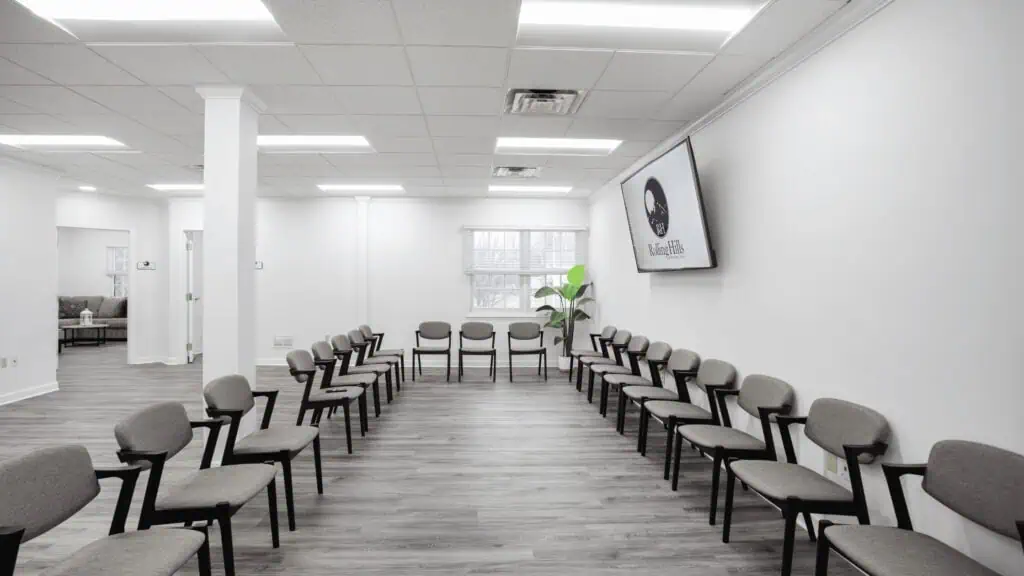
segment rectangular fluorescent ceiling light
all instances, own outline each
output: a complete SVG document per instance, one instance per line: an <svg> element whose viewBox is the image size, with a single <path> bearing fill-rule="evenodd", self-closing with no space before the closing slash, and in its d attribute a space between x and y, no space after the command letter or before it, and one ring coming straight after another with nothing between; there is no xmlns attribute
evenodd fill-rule
<svg viewBox="0 0 1024 576"><path fill-rule="evenodd" d="M742 29L757 12L758 8L655 4L627 3L547 1L539 0L525 0L522 5L519 21L521 25L657 29L723 32L731 33Z"/></svg>
<svg viewBox="0 0 1024 576"><path fill-rule="evenodd" d="M52 21L79 20L131 21L137 22L172 21L273 21L273 17L261 0L16 0L39 16Z"/></svg>
<svg viewBox="0 0 1024 576"><path fill-rule="evenodd" d="M35 148L84 149L117 148L126 146L118 141L104 136L88 135L39 135L5 134L0 136L0 144L20 148Z"/></svg>
<svg viewBox="0 0 1024 576"><path fill-rule="evenodd" d="M321 191L330 192L363 192L367 193L374 192L405 192L403 185L383 184L322 184L317 186Z"/></svg>
<svg viewBox="0 0 1024 576"><path fill-rule="evenodd" d="M556 194L567 193L572 190L572 186L551 186L537 185L533 186L525 185L491 185L488 192L495 193L525 193L548 194Z"/></svg>
<svg viewBox="0 0 1024 576"><path fill-rule="evenodd" d="M201 191L205 188L203 184L151 184L147 187L159 191Z"/></svg>
<svg viewBox="0 0 1024 576"><path fill-rule="evenodd" d="M94 186L87 185L83 185L78 187L78 190L85 192L94 192L98 189Z"/></svg>
<svg viewBox="0 0 1024 576"><path fill-rule="evenodd" d="M257 144L264 152L273 153L326 153L349 152L374 152L366 137L350 135L259 135L257 139Z"/></svg>
<svg viewBox="0 0 1024 576"><path fill-rule="evenodd" d="M509 154L541 155L608 156L623 142L619 140L595 139L550 138L498 137L495 152Z"/></svg>

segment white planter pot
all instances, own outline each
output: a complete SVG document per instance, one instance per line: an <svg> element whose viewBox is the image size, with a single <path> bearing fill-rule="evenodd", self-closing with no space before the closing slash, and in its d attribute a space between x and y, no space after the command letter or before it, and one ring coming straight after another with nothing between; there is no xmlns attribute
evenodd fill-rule
<svg viewBox="0 0 1024 576"><path fill-rule="evenodd" d="M561 356L558 359L558 370L565 372L569 371L571 364L571 357Z"/></svg>

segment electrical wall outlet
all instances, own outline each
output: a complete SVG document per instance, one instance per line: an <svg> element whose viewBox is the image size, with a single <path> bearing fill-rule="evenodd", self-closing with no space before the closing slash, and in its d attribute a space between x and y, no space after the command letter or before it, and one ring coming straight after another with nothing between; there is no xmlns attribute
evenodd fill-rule
<svg viewBox="0 0 1024 576"><path fill-rule="evenodd" d="M15 356L10 359L9 363L11 368L16 368L18 365L18 357Z"/></svg>
<svg viewBox="0 0 1024 576"><path fill-rule="evenodd" d="M825 452L825 471L829 473L838 475L838 460L836 456L828 452Z"/></svg>

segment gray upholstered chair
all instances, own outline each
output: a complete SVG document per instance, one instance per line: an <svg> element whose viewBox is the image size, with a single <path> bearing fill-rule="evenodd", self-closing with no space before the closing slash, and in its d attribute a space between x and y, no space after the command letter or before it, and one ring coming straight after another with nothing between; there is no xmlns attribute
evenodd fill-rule
<svg viewBox="0 0 1024 576"><path fill-rule="evenodd" d="M416 361L419 360L419 372L422 377L422 355L443 355L447 357L446 372L446 380L450 380L451 350L451 338L452 332L450 323L439 321L428 321L420 324L416 332L416 344L412 356L413 363L412 372L414 382L416 375ZM420 339L431 341L446 340L446 345L423 345Z"/></svg>
<svg viewBox="0 0 1024 576"><path fill-rule="evenodd" d="M331 386L330 377L333 373L334 365L330 364L320 367L317 366L312 355L304 350L292 350L285 356L291 376L299 383L305 385L300 404L297 425L301 425L307 410L313 411L311 425L318 426L325 410L329 410L340 406L343 410L345 422L347 449L349 454L353 453L352 444L350 407L353 402L359 402L361 408L360 431L365 434L367 424L365 394L365 389L361 386ZM313 386L317 372L322 367L325 373L323 386L317 390Z"/></svg>
<svg viewBox="0 0 1024 576"><path fill-rule="evenodd" d="M604 364L614 364L623 365L622 352L628 345L632 337L632 333L627 330L617 330L611 341L605 344L611 346L611 353L607 356L583 356L577 357L576 387L578 392L582 390L583 375L584 369L593 365ZM592 403L592 388L589 394L589 398Z"/></svg>
<svg viewBox="0 0 1024 576"><path fill-rule="evenodd" d="M399 358L401 371L400 372L401 380L405 381L406 375L405 366L404 362L405 358L405 349L381 349L383 340L385 333L381 332L374 332L370 326L364 324L358 328L366 340L370 342L371 346L369 350L370 356L390 356Z"/></svg>
<svg viewBox="0 0 1024 576"><path fill-rule="evenodd" d="M464 355L489 356L489 369L488 376L492 377L492 381L496 381L496 359L497 353L495 345L495 332L492 324L484 322L466 322L461 327L459 333L460 339L458 357L458 379L461 383L464 371ZM489 346L465 346L465 340L480 342L490 341Z"/></svg>
<svg viewBox="0 0 1024 576"><path fill-rule="evenodd" d="M541 373L542 367L545 382L548 378L547 367L547 350L544 345L544 332L540 324L535 322L516 322L508 324L509 374L510 382L513 382L513 356L538 356L538 377ZM530 342L538 340L536 345L525 345L514 346L512 341L523 342Z"/></svg>
<svg viewBox="0 0 1024 576"><path fill-rule="evenodd" d="M333 354L333 347L325 341L317 341L311 347L315 368L322 371L321 383L320 388L325 389L335 386L357 386L363 389L364 393L358 400L360 411L360 432L363 437L369 430L367 405L370 387L379 379L379 374L371 372L365 372L354 374L348 374L335 376L335 370L338 360ZM390 365L381 364L373 366L384 369L390 377ZM328 419L335 414L338 406L334 406L327 411ZM378 395L374 396L375 405L379 405Z"/></svg>
<svg viewBox="0 0 1024 576"><path fill-rule="evenodd" d="M609 325L604 327L600 333L589 333L592 349L575 349L570 352L570 367L568 377L571 384L574 371L573 369L579 357L609 357L608 345L610 344L617 330L614 326Z"/></svg>
<svg viewBox="0 0 1024 576"><path fill-rule="evenodd" d="M332 337L330 344L321 341L313 344L311 348L315 362L318 367L323 367L325 371L323 378L327 385L322 384L322 388L332 385L339 386L362 386L368 395L372 390L375 416L379 418L381 413L379 380L381 375L385 377L385 385L388 404L393 400L390 365L384 364L366 364L358 367L353 364L352 355L354 350L347 336L339 334ZM332 376L328 376L327 369L332 358L339 367L336 375L330 370Z"/></svg>
<svg viewBox="0 0 1024 576"><path fill-rule="evenodd" d="M205 527L197 530L177 529L125 532L125 525L135 486L142 467L136 465L116 468L94 469L89 453L83 446L68 445L38 450L0 463L0 573L9 576L14 574L20 544L40 536L70 518L94 499L100 492L99 479L116 478L121 480L121 488L108 536L91 543L50 568L45 574L56 576L133 573L138 574L171 575L198 553L200 574L210 575L210 559Z"/></svg>
<svg viewBox="0 0 1024 576"><path fill-rule="evenodd" d="M213 379L204 388L204 398L206 402L208 415L215 418L230 418L230 424L222 458L222 465L257 463L278 463L282 466L289 530L295 531L295 512L291 460L312 443L318 494L323 494L320 441L318 428L309 426L269 426L279 391L253 391L245 377L240 375L230 375ZM267 403L259 429L239 440L238 431L242 418L254 408L256 397L267 398Z"/></svg>
<svg viewBox="0 0 1024 576"><path fill-rule="evenodd" d="M721 468L723 463L735 459L748 460L761 459L776 461L777 457L771 429L771 416L779 414L788 414L794 404L795 394L792 387L784 381L768 376L755 374L744 377L741 389L718 389L714 391L718 401L722 425L698 424L679 427L675 441L672 490L677 491L682 457L681 448L683 443L688 442L706 454L710 454L713 459L711 500L709 521L710 525L715 525ZM763 439L733 428L726 401L728 396L736 396L739 408L760 422Z"/></svg>
<svg viewBox="0 0 1024 576"><path fill-rule="evenodd" d="M925 492L947 507L977 524L1001 535L1024 542L1024 498L1021 491L1024 484L1024 456L998 448L974 442L947 440L933 445L926 465L882 464L897 518L898 527L834 524L824 519L819 525L816 576L827 576L830 549L835 550L861 572L870 576L997 576L997 573L933 537L914 531L901 481L903 476L909 474L923 476L922 487Z"/></svg>
<svg viewBox="0 0 1024 576"><path fill-rule="evenodd" d="M666 443L664 467L664 479L669 479L673 442L678 426L698 424L720 424L714 390L731 388L735 385L736 370L730 363L719 360L709 359L701 362L694 379L695 384L707 394L710 411L691 402L688 390L686 377L677 378L677 390L678 398L673 400L659 399L655 400L649 399L643 403L640 415L640 431L638 435L638 451L642 454L646 454L649 424L651 419L661 423L666 431Z"/></svg>
<svg viewBox="0 0 1024 576"><path fill-rule="evenodd" d="M723 528L723 543L729 540L735 480L739 479L752 490L781 511L785 520L782 569L782 576L790 576L797 516L803 514L810 540L815 541L815 533L810 514L855 516L861 524L869 524L870 520L861 477L860 465L869 463L886 451L890 428L884 416L866 407L842 400L825 398L814 401L806 417L776 416L788 462L762 460L738 460L727 463L726 501ZM789 427L794 424L804 424L806 437L824 450L845 460L849 469L851 490L810 469L798 464Z"/></svg>
<svg viewBox="0 0 1024 576"><path fill-rule="evenodd" d="M122 462L150 467L150 472L139 518L139 529L144 530L153 526L197 522L217 523L220 529L226 576L234 576L234 559L231 517L266 488L268 496L272 547L279 548L275 467L267 464L243 464L210 468L222 419L190 421L182 403L166 402L138 410L115 426L114 434L120 449L117 454ZM196 426L210 429L199 470L184 481L160 493L164 463L176 455L193 440L193 430Z"/></svg>
<svg viewBox="0 0 1024 576"><path fill-rule="evenodd" d="M648 364L650 379L630 374L607 374L604 379L619 389L618 398L616 428L620 434L624 434L627 409L630 403L640 407L649 399L675 399L679 397L674 391L663 388L662 371L667 367L674 372L685 369L679 365L683 362L683 356L687 355L685 368L694 374L699 364L699 356L691 352L683 350L673 351L667 343L655 342L649 346L646 356Z"/></svg>
<svg viewBox="0 0 1024 576"><path fill-rule="evenodd" d="M401 371L400 366L402 361L399 356L387 356L380 354L370 356L368 352L373 346L372 341L367 340L359 329L349 330L347 334L352 347L356 351L355 362L355 367L381 365L393 368L395 375L394 379L396 390L401 392ZM391 377L389 372L387 377L390 382Z"/></svg>
<svg viewBox="0 0 1024 576"><path fill-rule="evenodd" d="M602 416L606 416L609 394L610 383L604 377L615 374L642 377L640 366L640 360L646 356L649 346L649 338L639 335L632 337L625 351L627 362L622 364L591 364L588 385L588 400L592 399L595 378L600 378L599 411Z"/></svg>

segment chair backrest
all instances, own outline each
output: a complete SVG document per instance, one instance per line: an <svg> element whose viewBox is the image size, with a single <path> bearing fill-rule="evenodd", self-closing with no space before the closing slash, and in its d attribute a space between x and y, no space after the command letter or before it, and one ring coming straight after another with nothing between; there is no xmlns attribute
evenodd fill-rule
<svg viewBox="0 0 1024 576"><path fill-rule="evenodd" d="M839 399L821 398L813 402L808 413L807 420L804 430L807 437L820 447L841 458L845 458L843 445L869 445L887 441L889 434L889 426L885 417L876 411L861 405ZM871 454L861 454L858 459L862 463L870 463L876 457Z"/></svg>
<svg viewBox="0 0 1024 576"><path fill-rule="evenodd" d="M23 542L31 540L57 526L83 508L99 494L100 489L89 453L83 446L69 445L38 450L0 463L0 526L24 528Z"/></svg>
<svg viewBox="0 0 1024 576"><path fill-rule="evenodd" d="M136 451L166 452L168 460L177 454L193 440L193 433L189 419L183 405L176 402L163 402L137 411L117 424L114 429L115 438L122 449Z"/></svg>
<svg viewBox="0 0 1024 576"><path fill-rule="evenodd" d="M668 370L673 373L678 372L696 372L699 368L701 363L701 359L699 355L692 351L684 349L676 349L672 351L668 361Z"/></svg>
<svg viewBox="0 0 1024 576"><path fill-rule="evenodd" d="M1016 539L1022 539L1015 523L1024 518L1024 498L1020 489L1024 483L1024 456L1002 449L979 443L956 440L947 440L935 444L930 453L922 488L934 498L956 512L978 524L1003 535Z"/></svg>
<svg viewBox="0 0 1024 576"><path fill-rule="evenodd" d="M316 341L311 347L311 351L315 361L323 361L335 359L334 352L334 347L329 343L325 341Z"/></svg>
<svg viewBox="0 0 1024 576"><path fill-rule="evenodd" d="M241 375L228 375L211 380L204 388L204 398L208 406L216 410L242 411L245 415L255 407L255 401L250 386L246 378Z"/></svg>
<svg viewBox="0 0 1024 576"><path fill-rule="evenodd" d="M784 407L789 408L793 406L795 395L793 388L787 382L765 375L754 374L744 377L738 398L738 405L746 412L756 418L760 416L758 409L759 407L780 409Z"/></svg>
<svg viewBox="0 0 1024 576"><path fill-rule="evenodd" d="M451 330L451 326L448 322L434 321L423 322L419 326L419 333L420 337L430 340L441 340L446 339L450 336Z"/></svg>
<svg viewBox="0 0 1024 576"><path fill-rule="evenodd" d="M311 354L304 350L299 349L288 352L286 356L286 361L296 381L303 384L306 382L305 377L301 372L316 371L314 360Z"/></svg>
<svg viewBox="0 0 1024 576"><path fill-rule="evenodd" d="M491 338L494 334L494 328L492 324L484 322L467 322L462 324L461 329L461 333L463 338L471 340L486 340Z"/></svg>
<svg viewBox="0 0 1024 576"><path fill-rule="evenodd" d="M717 387L721 386L732 387L735 383L737 375L735 367L729 363L724 361L713 359L708 359L700 362L695 382L702 390L706 390L708 386Z"/></svg>
<svg viewBox="0 0 1024 576"><path fill-rule="evenodd" d="M616 327L610 325L603 327L600 337L606 339L613 338L617 331Z"/></svg>
<svg viewBox="0 0 1024 576"><path fill-rule="evenodd" d="M631 331L626 330L618 330L614 335L612 341L612 345L623 346L628 345L632 337Z"/></svg>
<svg viewBox="0 0 1024 576"><path fill-rule="evenodd" d="M648 351L649 345L649 339L639 334L638 336L632 337L627 346L627 352L636 355L643 355Z"/></svg>
<svg viewBox="0 0 1024 576"><path fill-rule="evenodd" d="M353 346L361 346L367 342L366 338L363 336L362 332L356 329L357 330L350 330L347 334L348 337Z"/></svg>
<svg viewBox="0 0 1024 576"><path fill-rule="evenodd" d="M331 337L331 346L335 352L351 352L352 348L351 343L346 335L339 334Z"/></svg>
<svg viewBox="0 0 1024 576"><path fill-rule="evenodd" d="M539 338L542 332L542 328L539 323L531 322L515 322L509 324L508 329L509 337L516 340L531 340Z"/></svg>
<svg viewBox="0 0 1024 576"><path fill-rule="evenodd" d="M649 362L661 363L667 361L672 353L671 345L660 341L649 344L646 353L646 357Z"/></svg>
<svg viewBox="0 0 1024 576"><path fill-rule="evenodd" d="M374 335L373 331L370 326L364 324L359 326L358 328L364 338L368 340L373 339Z"/></svg>

